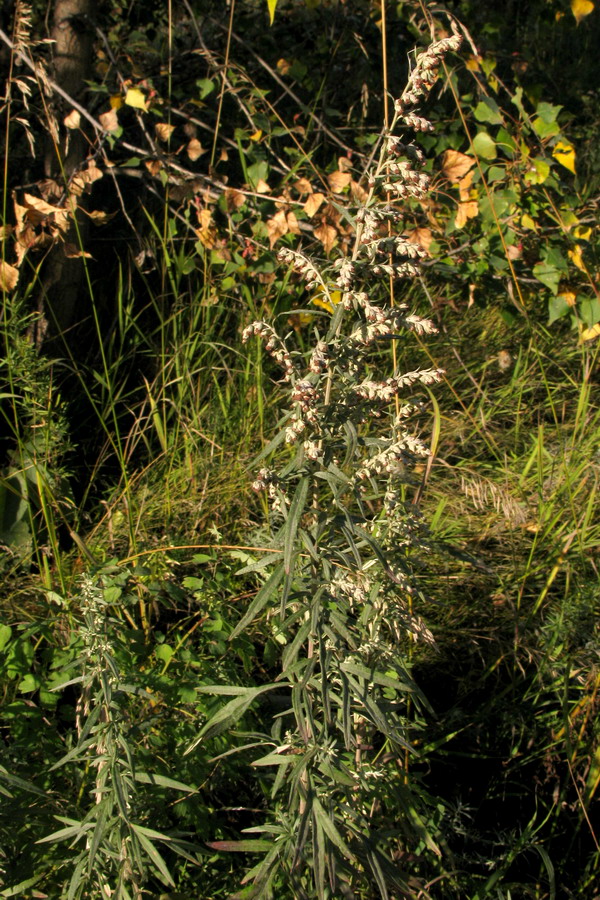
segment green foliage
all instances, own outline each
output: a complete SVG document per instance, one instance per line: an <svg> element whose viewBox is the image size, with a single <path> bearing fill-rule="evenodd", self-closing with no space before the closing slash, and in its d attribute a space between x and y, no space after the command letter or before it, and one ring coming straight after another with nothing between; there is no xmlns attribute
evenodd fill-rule
<svg viewBox="0 0 600 900"><path fill-rule="evenodd" d="M93 76L82 106L111 129L85 131L85 154L73 180L52 185L43 170L48 133L65 137L64 115L4 43L0 61L6 84L2 253L0 543L3 580L1 600L0 897L109 896L212 897L269 895L285 898L411 896L438 898L592 896L598 879L598 502L600 426L597 401L598 303L597 153L598 9L577 21L568 0L493 4L449 2L472 36L427 106L436 131L419 136L433 184L427 198L402 200L400 232L429 250L420 283L395 284L396 300L434 319L441 334L425 344L395 340L399 370L446 369L433 400L435 460L417 461L414 484L400 485L401 503L417 502L432 532L425 536L421 519L410 535L422 551L404 551L405 532L391 534L375 486L362 498L345 480L361 454L377 452L381 420L326 436L327 466L284 445L291 419L279 366L240 338L249 321L268 318L301 359L341 321L364 313L342 309L333 271L309 291L274 258L280 248L319 258L321 267L352 251L350 208L364 203L365 171L377 155L384 96L381 84L382 6L371 2L293 2L263 3L203 3L189 6L104 4L98 15ZM382 546L410 570L420 614L436 645L415 641L404 631L417 612L404 610L391 657L366 661L358 650L373 637L389 642L399 597L383 576L389 609L326 593L318 548L329 567L367 560L382 575ZM431 41L419 3L386 4L389 90L397 94L413 47ZM46 300L64 246L82 275L73 328L56 335ZM253 456L279 460L294 513L278 517L250 489ZM2 24L31 60L48 62L42 8L19 9L20 25ZM93 225L66 239L73 197ZM385 347L369 359L374 371L393 366Z"/></svg>

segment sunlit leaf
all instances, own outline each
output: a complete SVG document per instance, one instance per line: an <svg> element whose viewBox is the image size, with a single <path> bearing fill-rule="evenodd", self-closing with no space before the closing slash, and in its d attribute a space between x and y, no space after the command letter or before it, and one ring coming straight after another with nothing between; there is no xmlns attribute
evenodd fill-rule
<svg viewBox="0 0 600 900"><path fill-rule="evenodd" d="M336 171L328 175L328 182L329 186L334 193L341 193L344 189L350 185L351 177L349 173L347 172Z"/></svg>
<svg viewBox="0 0 600 900"><path fill-rule="evenodd" d="M574 237L579 240L589 241L591 237L593 228L579 225L573 229L573 233Z"/></svg>
<svg viewBox="0 0 600 900"><path fill-rule="evenodd" d="M475 162L474 158L458 151L450 149L445 151L442 162L442 170L447 179L453 183L458 183L463 176L474 166Z"/></svg>
<svg viewBox="0 0 600 900"><path fill-rule="evenodd" d="M164 122L160 122L155 124L155 130L158 138L162 141L167 142L170 138L172 134L175 129L175 126Z"/></svg>
<svg viewBox="0 0 600 900"><path fill-rule="evenodd" d="M575 18L577 25L587 16L593 12L594 8L594 2L591 0L571 0L571 10Z"/></svg>
<svg viewBox="0 0 600 900"><path fill-rule="evenodd" d="M74 130L80 127L81 118L80 113L74 109L63 119L63 123L66 128Z"/></svg>
<svg viewBox="0 0 600 900"><path fill-rule="evenodd" d="M124 102L128 106L146 111L147 109L147 105L145 96L141 90L137 88L129 88L126 92Z"/></svg>
<svg viewBox="0 0 600 900"><path fill-rule="evenodd" d="M320 192L315 192L310 195L304 205L303 210L309 218L312 218L316 213L325 200L325 196Z"/></svg>
<svg viewBox="0 0 600 900"><path fill-rule="evenodd" d="M281 237L288 233L289 229L285 211L280 209L271 219L267 220L266 225L269 238L270 247L272 248Z"/></svg>
<svg viewBox="0 0 600 900"><path fill-rule="evenodd" d="M479 132L473 140L472 144L474 152L479 156L485 159L493 159L496 155L496 145L494 141L487 132Z"/></svg>
<svg viewBox="0 0 600 900"><path fill-rule="evenodd" d="M600 322L588 329L584 329L581 333L581 340L585 342L593 340L600 336Z"/></svg>
<svg viewBox="0 0 600 900"><path fill-rule="evenodd" d="M582 249L580 245L576 245L573 249L568 251L568 255L571 260L576 267L582 271L586 273L586 267L583 258L582 253Z"/></svg>
<svg viewBox="0 0 600 900"><path fill-rule="evenodd" d="M575 163L576 152L573 146L564 141L558 141L555 146L552 153L553 158L557 160L562 165L574 174L576 174Z"/></svg>
<svg viewBox="0 0 600 900"><path fill-rule="evenodd" d="M1 260L0 261L0 290L5 291L10 291L14 289L17 283L19 274L19 270L15 267Z"/></svg>
<svg viewBox="0 0 600 900"><path fill-rule="evenodd" d="M332 290L326 295L325 291L323 287L318 287L316 294L311 297L311 303L321 309L333 314L334 308L342 299L342 293L338 290Z"/></svg>
<svg viewBox="0 0 600 900"><path fill-rule="evenodd" d="M267 4L268 8L270 23L272 26L274 19L274 17L278 1L279 0L267 0Z"/></svg>

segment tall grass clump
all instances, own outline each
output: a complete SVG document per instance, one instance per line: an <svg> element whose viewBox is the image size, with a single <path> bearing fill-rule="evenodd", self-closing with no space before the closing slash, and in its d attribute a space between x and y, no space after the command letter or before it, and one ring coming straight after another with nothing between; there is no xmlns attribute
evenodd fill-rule
<svg viewBox="0 0 600 900"><path fill-rule="evenodd" d="M260 694L277 709L271 735L258 737L265 751L252 765L274 771L270 784L272 806L266 822L247 829L252 838L212 843L216 849L264 854L260 862L245 876L242 897L372 897L374 883L380 896L427 896L424 879L429 857L441 852L422 815L428 803L410 766L417 757L412 714L428 705L410 675L410 644L434 640L419 612L420 593L416 576L430 549L427 527L406 491L415 481L414 466L432 453L417 428L429 387L443 378L442 368L426 366L403 371L385 350L405 342L407 331L426 336L436 332L433 324L392 299L394 283L418 278L424 250L401 235L401 202L426 198L429 186L422 150L403 133L432 131L432 124L414 111L431 90L444 56L462 43L453 24L452 33L416 56L406 89L395 103L393 119L382 135L377 160L368 173L364 204L351 215L354 241L348 253L330 261L287 248L278 255L333 312L325 328L315 324L313 348L306 355L294 350L288 337L266 321L253 322L244 331L245 341L257 335L282 372L289 390L289 406L278 433L260 456L279 459L262 467L252 487L268 499L269 554L241 571L269 575L233 631L233 638L262 615L281 653L281 675L272 683L244 689L222 686L204 689L235 696L206 723L193 745L230 727Z"/></svg>

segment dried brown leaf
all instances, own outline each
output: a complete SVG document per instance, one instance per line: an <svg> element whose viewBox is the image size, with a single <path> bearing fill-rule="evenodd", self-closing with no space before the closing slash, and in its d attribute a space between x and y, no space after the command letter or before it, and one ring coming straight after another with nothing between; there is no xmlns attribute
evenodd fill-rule
<svg viewBox="0 0 600 900"><path fill-rule="evenodd" d="M245 195L240 191L234 188L227 188L225 191L225 198L228 211L232 212L241 207L245 202Z"/></svg>
<svg viewBox="0 0 600 900"><path fill-rule="evenodd" d="M329 253L330 251L336 243L337 237L337 231L333 226L323 223L314 229L314 234L321 242L326 253Z"/></svg>
<svg viewBox="0 0 600 900"><path fill-rule="evenodd" d="M307 178L303 177L298 179L293 186L298 193L302 195L309 195L313 193L313 188L310 182Z"/></svg>
<svg viewBox="0 0 600 900"><path fill-rule="evenodd" d="M74 130L80 127L81 118L80 113L74 109L63 119L63 123L67 129L72 129Z"/></svg>
<svg viewBox="0 0 600 900"><path fill-rule="evenodd" d="M155 131L158 139L165 142L169 141L172 134L175 129L175 126L168 123L160 122L155 124Z"/></svg>
<svg viewBox="0 0 600 900"><path fill-rule="evenodd" d="M74 244L68 242L63 245L64 254L68 258L91 258L91 253L84 251Z"/></svg>
<svg viewBox="0 0 600 900"><path fill-rule="evenodd" d="M119 128L118 118L116 109L112 108L110 110L99 115L99 122L106 131L110 133L117 131Z"/></svg>
<svg viewBox="0 0 600 900"><path fill-rule="evenodd" d="M463 176L472 168L475 162L474 158L455 150L450 149L445 151L442 163L442 170L447 179L454 184L458 183Z"/></svg>
<svg viewBox="0 0 600 900"><path fill-rule="evenodd" d="M267 230L269 237L270 247L272 248L280 237L284 236L289 230L289 228L286 215L285 210L281 209L270 219L266 221Z"/></svg>
<svg viewBox="0 0 600 900"><path fill-rule="evenodd" d="M19 272L17 268L1 260L0 261L0 289L3 291L12 291L17 284Z"/></svg>
<svg viewBox="0 0 600 900"><path fill-rule="evenodd" d="M304 211L309 218L313 217L319 209L325 200L325 196L320 192L315 192L309 196L303 207Z"/></svg>
<svg viewBox="0 0 600 900"><path fill-rule="evenodd" d="M330 173L327 179L330 189L335 193L340 193L351 184L351 177L348 172L344 172L336 171L337 172Z"/></svg>
<svg viewBox="0 0 600 900"><path fill-rule="evenodd" d="M202 155L206 152L197 138L192 138L187 145L186 152L188 157L191 161L195 161Z"/></svg>

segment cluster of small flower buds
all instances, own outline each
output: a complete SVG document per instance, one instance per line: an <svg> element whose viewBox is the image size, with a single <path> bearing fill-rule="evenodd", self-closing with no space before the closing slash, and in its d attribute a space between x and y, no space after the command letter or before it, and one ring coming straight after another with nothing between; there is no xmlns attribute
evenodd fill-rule
<svg viewBox="0 0 600 900"><path fill-rule="evenodd" d="M421 383L426 385L441 381L444 374L444 370L436 368L417 370L392 377L380 382L372 381L364 381L353 390L354 394L362 400L379 400L388 402L396 396L401 389L411 386L416 383Z"/></svg>
<svg viewBox="0 0 600 900"><path fill-rule="evenodd" d="M351 290L353 284L357 273L355 264L350 259L345 258L335 261L334 266L340 270L335 281L336 286L345 291Z"/></svg>
<svg viewBox="0 0 600 900"><path fill-rule="evenodd" d="M289 506L289 500L285 495L285 491L282 481L273 470L264 468L259 471L257 479L253 482L251 486L254 491L259 492L266 490L271 504L271 508L274 513L281 513L284 505Z"/></svg>
<svg viewBox="0 0 600 900"><path fill-rule="evenodd" d="M258 493L266 489L272 485L276 485L279 483L279 479L276 473L272 470L265 468L261 468L256 479L251 486L254 491Z"/></svg>
<svg viewBox="0 0 600 900"><path fill-rule="evenodd" d="M349 601L350 605L359 604L364 604L368 599L371 589L371 583L367 576L361 572L357 572L354 577L350 577L346 574L341 574L335 575L329 584L329 590L332 596L336 599L344 599Z"/></svg>
<svg viewBox="0 0 600 900"><path fill-rule="evenodd" d="M356 221L362 228L360 235L360 242L364 244L369 243L377 237L380 233L382 225L386 222L397 223L402 217L401 212L393 207L385 206L371 209L363 208L357 213Z"/></svg>
<svg viewBox="0 0 600 900"><path fill-rule="evenodd" d="M291 424L285 430L285 439L286 443L295 443L299 436L307 427L306 423L302 417L293 414L291 417Z"/></svg>
<svg viewBox="0 0 600 900"><path fill-rule="evenodd" d="M260 321L255 321L245 328L242 334L242 341L245 343L250 337L255 335L264 340L266 340L265 349L273 358L285 371L284 380L290 381L295 371L295 367L291 355L284 342L277 334L271 326L264 322Z"/></svg>
<svg viewBox="0 0 600 900"><path fill-rule="evenodd" d="M404 432L397 440L392 442L385 448L365 461L363 465L357 470L354 477L359 481L363 481L375 474L381 474L394 475L403 471L405 465L410 461L410 456L426 457L430 455L430 451L420 439L414 435Z"/></svg>
<svg viewBox="0 0 600 900"><path fill-rule="evenodd" d="M306 456L308 458L315 461L323 457L322 448L319 442L308 440L303 443L303 449Z"/></svg>
<svg viewBox="0 0 600 900"><path fill-rule="evenodd" d="M400 100L396 101L396 109L399 114L403 113L406 107L416 105L422 98L426 96L436 80L439 67L445 54L450 51L457 51L463 41L454 24L452 26L453 33L451 37L444 38L434 43L425 51L416 57L416 65L410 75L409 80Z"/></svg>
<svg viewBox="0 0 600 900"><path fill-rule="evenodd" d="M327 368L329 357L329 352L327 343L319 339L312 352L309 363L309 372L316 374L322 374Z"/></svg>
<svg viewBox="0 0 600 900"><path fill-rule="evenodd" d="M420 273L419 267L413 263L405 262L398 265L390 263L378 263L372 267L372 273L377 276L381 276L385 275L394 278L400 278L417 277Z"/></svg>
<svg viewBox="0 0 600 900"><path fill-rule="evenodd" d="M321 274L310 258L298 251L294 251L288 248L283 248L278 252L277 257L280 261L288 265L307 282L307 289L311 290L318 286L325 287Z"/></svg>

